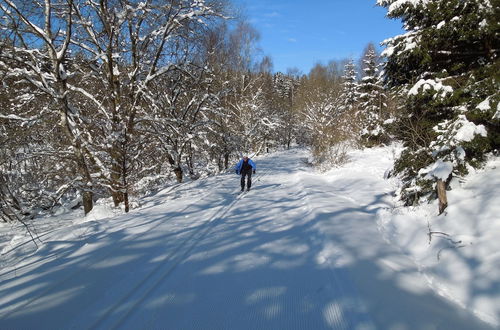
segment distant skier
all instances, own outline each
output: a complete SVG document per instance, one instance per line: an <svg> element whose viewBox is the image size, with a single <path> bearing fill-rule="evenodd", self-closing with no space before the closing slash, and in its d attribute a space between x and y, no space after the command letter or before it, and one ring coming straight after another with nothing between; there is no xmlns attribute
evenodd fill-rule
<svg viewBox="0 0 500 330"><path fill-rule="evenodd" d="M243 156L243 157L238 163L236 166L236 172L237 174L241 174L241 190L243 193L245 186L245 175L247 178L247 191L249 191L251 187L252 182L251 179L252 173L255 174L256 170L256 166L254 162L249 158L247 156Z"/></svg>

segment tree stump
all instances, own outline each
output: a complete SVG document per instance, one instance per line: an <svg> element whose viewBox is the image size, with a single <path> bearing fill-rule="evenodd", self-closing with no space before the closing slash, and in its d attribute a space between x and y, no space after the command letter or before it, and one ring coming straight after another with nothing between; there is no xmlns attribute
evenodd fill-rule
<svg viewBox="0 0 500 330"><path fill-rule="evenodd" d="M446 191L446 187L445 183L442 179L438 179L437 184L437 191L439 202L439 214L442 214L446 208L448 204L447 200Z"/></svg>

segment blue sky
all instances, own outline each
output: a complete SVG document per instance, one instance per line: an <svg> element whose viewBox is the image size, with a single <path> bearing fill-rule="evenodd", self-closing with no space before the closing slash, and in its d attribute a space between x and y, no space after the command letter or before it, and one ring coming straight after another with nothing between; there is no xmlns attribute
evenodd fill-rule
<svg viewBox="0 0 500 330"><path fill-rule="evenodd" d="M232 0L236 6L242 6L248 20L261 33L260 46L264 55L272 56L275 71L285 72L287 68L296 67L307 74L314 64L318 62L326 63L331 60L339 60L352 57L357 60L368 43L373 42L376 46L385 39L402 33L400 21L391 20L385 17L386 12L384 8L375 6L376 0Z"/></svg>

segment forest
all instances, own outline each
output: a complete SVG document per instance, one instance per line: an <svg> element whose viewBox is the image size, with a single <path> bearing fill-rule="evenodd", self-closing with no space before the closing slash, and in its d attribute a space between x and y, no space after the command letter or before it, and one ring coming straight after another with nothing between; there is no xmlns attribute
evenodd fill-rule
<svg viewBox="0 0 500 330"><path fill-rule="evenodd" d="M391 173L402 178L400 197L408 206L439 198L441 213L446 207L446 191L452 178L463 176L472 168L481 166L488 154L497 154L500 143L499 34L498 1L472 0L395 1L378 0L377 5L387 8L387 18L401 19L406 33L384 41L385 50L379 55L374 44L368 44L361 58L319 63L306 74L292 68L284 72L273 72L272 58L261 55L258 50L259 33L234 10L230 1L205 0L0 0L0 188L0 222L25 221L51 212L59 206L67 204L90 213L97 198L110 198L127 212L133 207L133 199L173 182L193 180L227 171L242 154L259 154L298 145L311 149L311 165L321 169L343 164L347 148L367 148L399 141L405 146Z"/></svg>

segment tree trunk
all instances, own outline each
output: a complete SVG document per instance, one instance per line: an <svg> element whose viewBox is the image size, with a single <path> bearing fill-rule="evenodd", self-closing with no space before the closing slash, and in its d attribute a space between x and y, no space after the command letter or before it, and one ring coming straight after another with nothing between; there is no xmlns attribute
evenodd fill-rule
<svg viewBox="0 0 500 330"><path fill-rule="evenodd" d="M129 195L128 190L127 171L126 154L124 154L122 158L122 184L123 182L122 187L123 191L121 195L123 198L125 208L125 212L128 213L129 211Z"/></svg>
<svg viewBox="0 0 500 330"><path fill-rule="evenodd" d="M437 191L439 202L439 214L442 214L446 208L448 204L447 200L446 191L446 186L444 181L440 179L438 179L437 184Z"/></svg>
<svg viewBox="0 0 500 330"><path fill-rule="evenodd" d="M74 143L73 146L75 150L76 161L78 166L79 171L82 175L84 179L82 193L82 201L84 208L85 216L93 209L93 185L89 167L87 165L83 151L79 143Z"/></svg>
<svg viewBox="0 0 500 330"><path fill-rule="evenodd" d="M82 200L84 207L85 216L93 209L93 181L91 175L91 171L86 160L86 151L80 140L79 135L74 133L68 117L69 117L72 112L68 97L68 88L64 77L61 77L60 73L57 71L60 64L54 52L51 52L52 62L58 82L58 94L62 96L57 99L60 107L59 111L60 117L60 125L67 139L68 145L73 146L76 163L79 171L83 179Z"/></svg>
<svg viewBox="0 0 500 330"><path fill-rule="evenodd" d="M84 210L85 215L87 215L93 208L93 193L90 191L84 191L83 194L82 199Z"/></svg>
<svg viewBox="0 0 500 330"><path fill-rule="evenodd" d="M178 183L182 183L183 177L183 172L181 166L180 157L177 158L177 163L176 161L171 155L167 153L166 156L169 163L173 168L175 166L174 170L173 170L176 176L177 181Z"/></svg>
<svg viewBox="0 0 500 330"><path fill-rule="evenodd" d="M176 178L178 183L182 183L183 179L183 172L181 167L179 165L178 167L174 169L174 174L175 172Z"/></svg>
<svg viewBox="0 0 500 330"><path fill-rule="evenodd" d="M129 202L128 191L127 191L122 195L124 196L124 200L125 212L128 213L129 211Z"/></svg>
<svg viewBox="0 0 500 330"><path fill-rule="evenodd" d="M124 202L124 198L122 190L122 186L119 179L123 179L121 174L124 170L118 163L120 160L114 151L111 155L112 155L113 163L111 167L111 194L115 207L118 207L120 203Z"/></svg>
<svg viewBox="0 0 500 330"><path fill-rule="evenodd" d="M194 159L193 150L190 144L189 149L189 151L187 159L188 172L192 180L195 176L194 163Z"/></svg>
<svg viewBox="0 0 500 330"><path fill-rule="evenodd" d="M225 153L224 156L224 169L227 170L229 166L229 155L230 157L229 153Z"/></svg>

